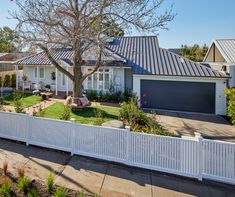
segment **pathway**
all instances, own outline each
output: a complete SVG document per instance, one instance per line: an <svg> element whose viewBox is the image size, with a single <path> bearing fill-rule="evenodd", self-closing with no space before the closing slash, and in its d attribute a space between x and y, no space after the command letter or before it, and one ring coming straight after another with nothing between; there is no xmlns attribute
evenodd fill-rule
<svg viewBox="0 0 235 197"><path fill-rule="evenodd" d="M2 164L6 159L9 163L9 169L13 174L17 174L17 169L22 166L25 168L26 174L30 179L40 179L44 181L50 172L54 172L56 175L56 184L65 187L76 190L83 190L87 193L95 193L105 197L126 197L128 196L153 197L157 196L162 197L168 196L177 197L201 196L206 197L218 196L225 197L233 197L235 193L235 187L218 183L206 181L200 182L196 180L177 176L173 176L161 173L119 165L113 163L96 160L78 156L71 156L66 153L33 146L29 146L11 141L0 139L0 168Z"/></svg>

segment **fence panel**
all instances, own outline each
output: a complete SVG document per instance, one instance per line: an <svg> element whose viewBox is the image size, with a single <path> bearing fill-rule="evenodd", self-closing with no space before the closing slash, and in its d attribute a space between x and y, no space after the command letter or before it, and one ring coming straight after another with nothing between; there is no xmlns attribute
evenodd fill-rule
<svg viewBox="0 0 235 197"><path fill-rule="evenodd" d="M110 160L122 162L126 160L127 136L128 132L126 130L122 129L107 128L101 127L83 125L79 125L75 124L75 138L74 151L75 153L94 157Z"/></svg>
<svg viewBox="0 0 235 197"><path fill-rule="evenodd" d="M30 132L29 135L29 144L32 144L45 147L57 149L67 151L71 151L71 144L70 140L71 136L71 129L72 125L70 122L55 120L46 119L33 117L30 117L30 123L29 128Z"/></svg>
<svg viewBox="0 0 235 197"><path fill-rule="evenodd" d="M29 123L26 115L13 113L5 112L0 112L0 137L9 139L22 141L25 142L26 140L27 131L28 127L28 123Z"/></svg>
<svg viewBox="0 0 235 197"><path fill-rule="evenodd" d="M168 137L153 135L149 135L138 133L131 132L130 142L129 147L129 162L134 165L161 171L173 173L193 177L197 177L198 172L197 159L197 142L195 141L182 139L178 138Z"/></svg>
<svg viewBox="0 0 235 197"><path fill-rule="evenodd" d="M235 184L235 145L234 143L230 143L219 141L207 140L203 140L203 152L204 158L203 173L203 177L211 179Z"/></svg>
<svg viewBox="0 0 235 197"><path fill-rule="evenodd" d="M87 156L124 163L133 166L141 167L149 169L172 173L185 176L199 178L197 179L205 178L232 184L235 184L235 144L226 142L203 139L199 136L194 139L186 139L153 135L141 133L133 132L123 129L108 128L77 124L66 121L53 120L28 116L28 115L4 112L0 112L0 137L10 139L22 141L30 144L67 151Z"/></svg>

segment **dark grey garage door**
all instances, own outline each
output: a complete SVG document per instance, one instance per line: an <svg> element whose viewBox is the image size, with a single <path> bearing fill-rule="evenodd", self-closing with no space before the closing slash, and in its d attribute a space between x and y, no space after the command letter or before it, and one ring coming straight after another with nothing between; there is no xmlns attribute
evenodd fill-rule
<svg viewBox="0 0 235 197"><path fill-rule="evenodd" d="M195 112L208 113L215 113L215 83L192 82L172 81L148 80L141 80L141 93L142 107L144 108L163 109L181 111Z"/></svg>

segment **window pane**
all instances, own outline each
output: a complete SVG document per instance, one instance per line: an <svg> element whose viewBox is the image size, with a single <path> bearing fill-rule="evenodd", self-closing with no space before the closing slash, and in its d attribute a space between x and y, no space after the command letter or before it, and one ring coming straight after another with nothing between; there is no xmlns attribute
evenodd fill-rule
<svg viewBox="0 0 235 197"><path fill-rule="evenodd" d="M39 74L40 78L44 78L44 68L40 68L39 70Z"/></svg>
<svg viewBox="0 0 235 197"><path fill-rule="evenodd" d="M34 69L35 73L35 78L37 78L37 67Z"/></svg>
<svg viewBox="0 0 235 197"><path fill-rule="evenodd" d="M99 73L99 90L103 90L103 73Z"/></svg>
<svg viewBox="0 0 235 197"><path fill-rule="evenodd" d="M92 76L88 76L87 81L87 87L88 89L92 89Z"/></svg>
<svg viewBox="0 0 235 197"><path fill-rule="evenodd" d="M109 74L107 72L105 75L105 85L104 89L108 90L109 88Z"/></svg>
<svg viewBox="0 0 235 197"><path fill-rule="evenodd" d="M94 73L93 76L93 89L95 89L96 91L97 87L97 81L98 81L97 77L97 73Z"/></svg>

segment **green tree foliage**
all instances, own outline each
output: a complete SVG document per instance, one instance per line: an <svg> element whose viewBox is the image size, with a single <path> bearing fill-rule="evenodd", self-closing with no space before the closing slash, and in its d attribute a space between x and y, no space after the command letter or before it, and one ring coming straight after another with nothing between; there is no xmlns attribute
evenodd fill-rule
<svg viewBox="0 0 235 197"><path fill-rule="evenodd" d="M232 124L235 125L235 88L228 89L228 87L225 91L226 95L227 95L228 101L227 114L229 118L230 116Z"/></svg>
<svg viewBox="0 0 235 197"><path fill-rule="evenodd" d="M198 44L194 44L193 46L182 45L180 51L180 55L182 55L182 56L187 58L193 61L200 62L202 62L208 50L208 47L205 43L201 48Z"/></svg>
<svg viewBox="0 0 235 197"><path fill-rule="evenodd" d="M5 87L10 87L11 85L11 79L10 75L6 74L8 75L5 75L3 85Z"/></svg>
<svg viewBox="0 0 235 197"><path fill-rule="evenodd" d="M16 32L14 31L10 28L6 26L5 26L1 28L0 29L0 52L4 53L5 51L5 53L12 52L16 52L17 50L17 46L16 48L18 38Z"/></svg>

